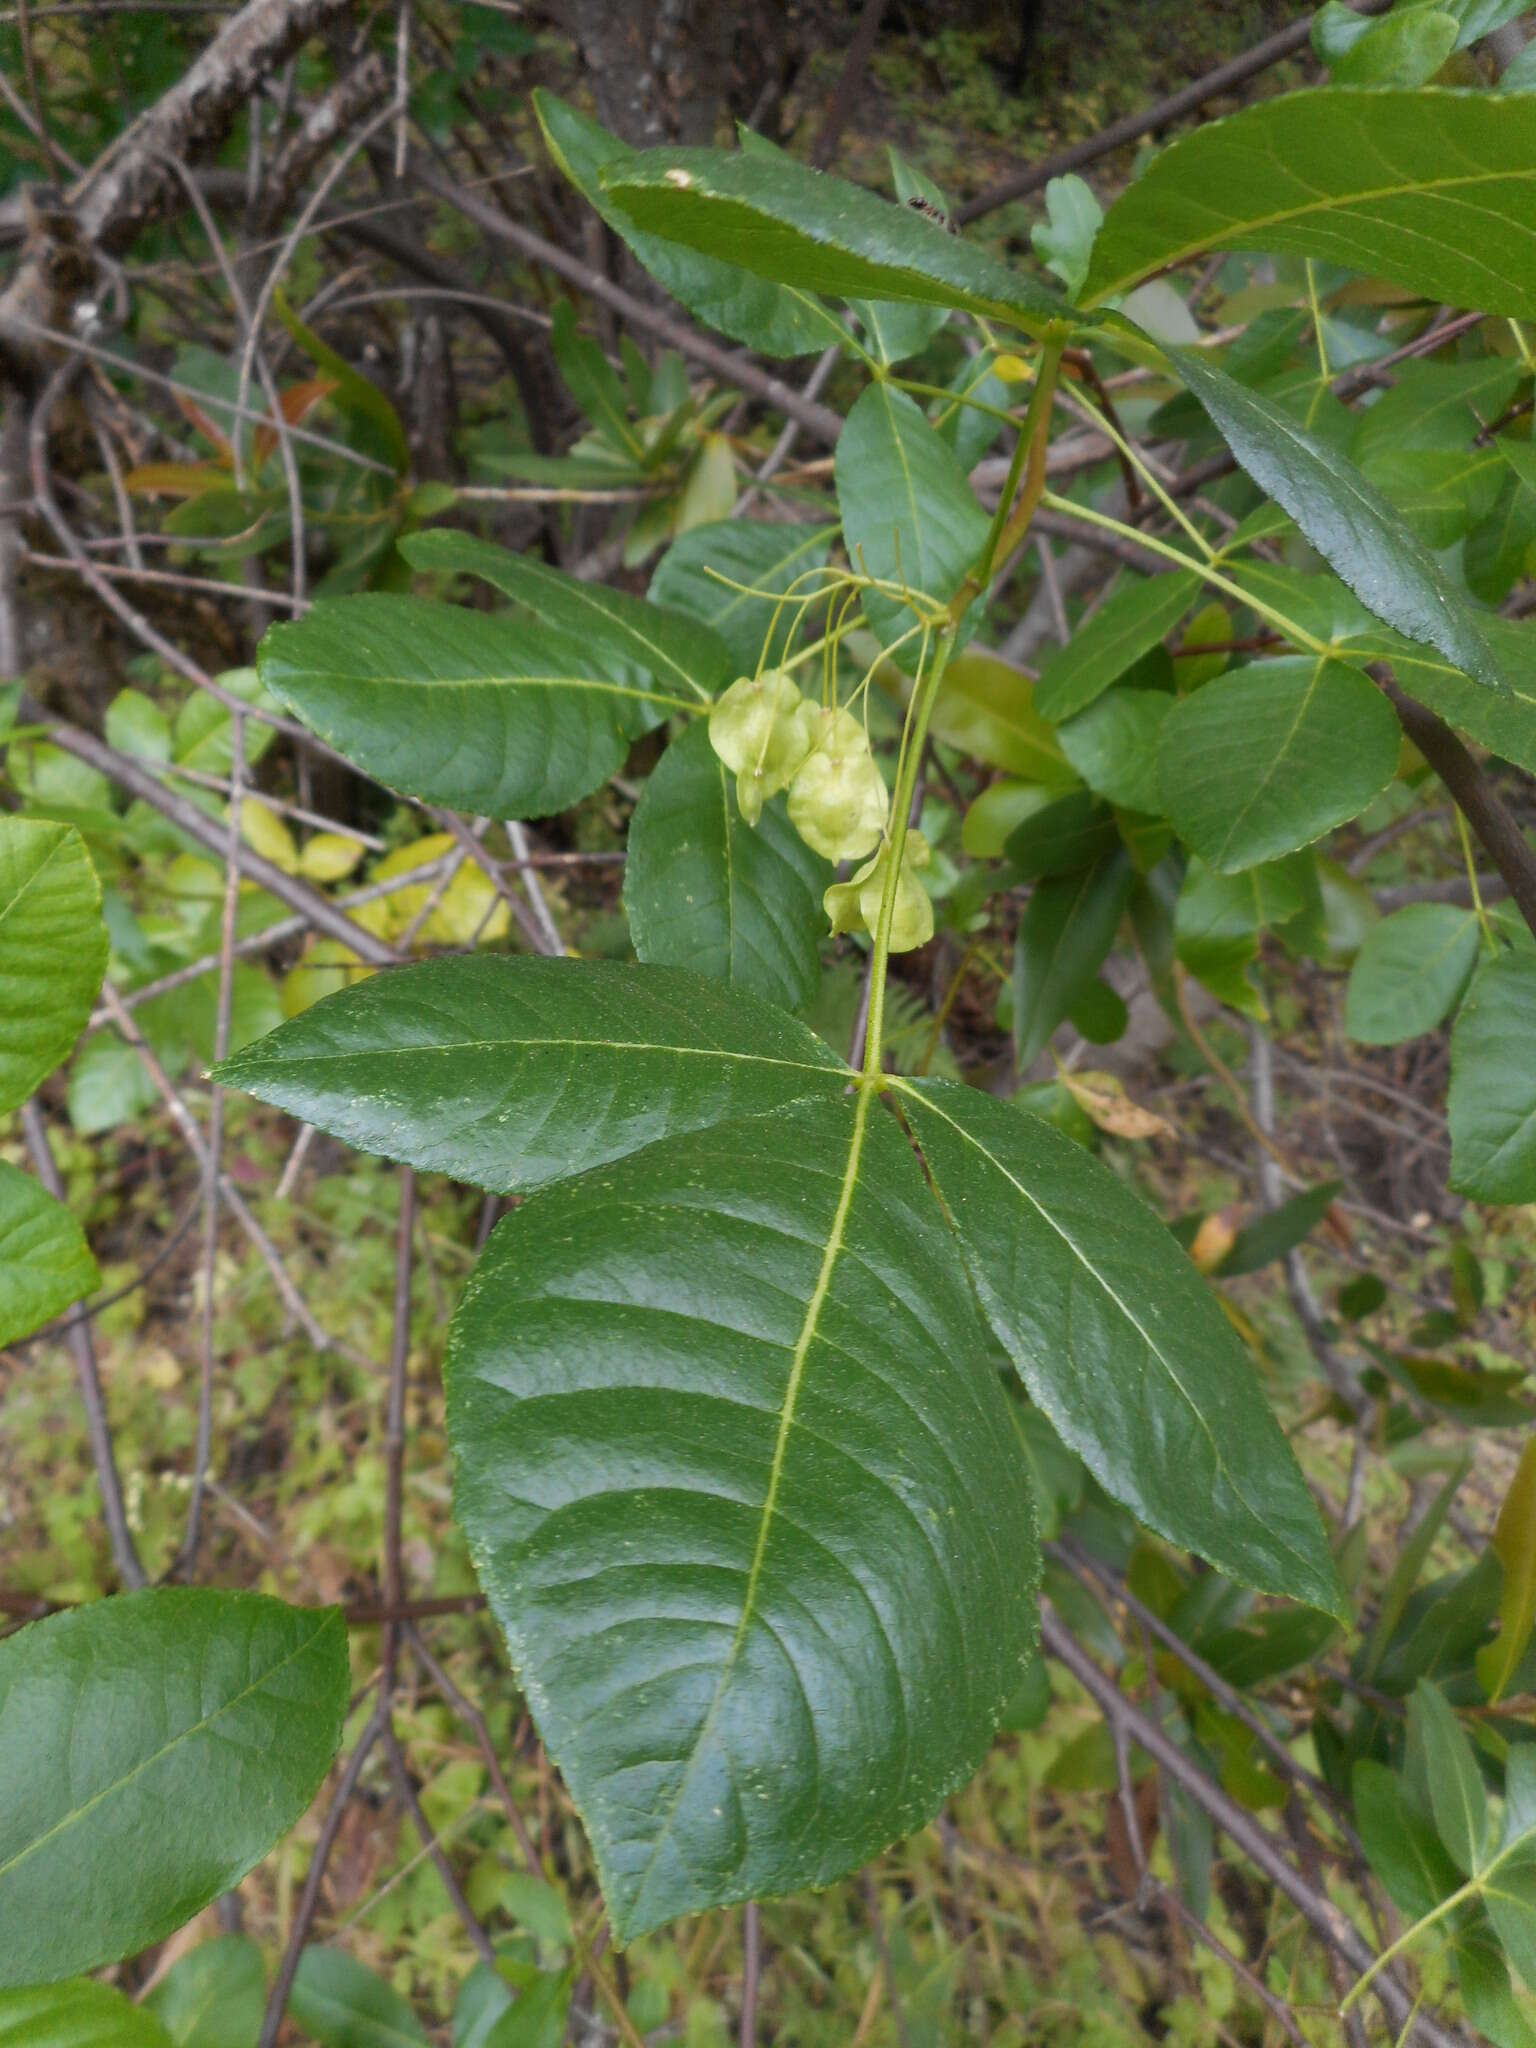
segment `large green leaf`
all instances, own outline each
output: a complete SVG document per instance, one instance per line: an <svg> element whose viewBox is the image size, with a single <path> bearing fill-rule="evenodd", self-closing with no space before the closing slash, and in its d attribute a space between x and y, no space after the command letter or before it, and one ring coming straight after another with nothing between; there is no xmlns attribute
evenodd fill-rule
<svg viewBox="0 0 1536 2048"><path fill-rule="evenodd" d="M163 2023L177 2048L256 2048L264 2016L265 1980L261 1950L249 1936L222 1936L203 1942L179 1958L148 1995L144 2003Z"/></svg>
<svg viewBox="0 0 1536 2048"><path fill-rule="evenodd" d="M1156 760L1162 808L1182 838L1216 870L1231 873L1278 857L1310 843L1361 812L1390 782L1397 767L1401 735L1396 715L1381 691L1356 670L1325 658L1292 656L1249 665L1207 684L1177 705L1162 726Z"/></svg>
<svg viewBox="0 0 1536 2048"><path fill-rule="evenodd" d="M400 1995L377 1975L342 1950L326 1946L310 1946L302 1953L287 2007L294 2022L323 2048L425 2048L427 2033Z"/></svg>
<svg viewBox="0 0 1536 2048"><path fill-rule="evenodd" d="M766 805L755 828L744 823L735 800L734 781L711 746L709 732L699 723L673 742L646 784L630 825L624 894L635 950L643 962L688 967L796 1011L809 1001L820 981L820 942L828 930L821 898L835 871L798 836L778 799Z"/></svg>
<svg viewBox="0 0 1536 2048"><path fill-rule="evenodd" d="M400 551L416 569L464 573L481 578L601 663L618 678L629 668L652 676L660 689L682 697L711 698L733 678L735 667L730 649L710 626L683 610L666 610L662 599L647 601L597 583L575 578L538 560L452 529L439 528L406 537L398 543Z"/></svg>
<svg viewBox="0 0 1536 2048"><path fill-rule="evenodd" d="M836 528L821 523L802 525L741 519L708 523L683 533L663 557L650 582L651 603L708 623L728 648L736 674L757 674L760 665L772 667L785 651L787 634L799 615L793 602L776 615L775 598L828 559L828 544ZM799 595L815 587L814 579L801 584ZM730 585L746 585L759 596Z"/></svg>
<svg viewBox="0 0 1536 2048"><path fill-rule="evenodd" d="M1094 304L1123 291L1146 274L1213 248L1294 252L1395 281L1432 300L1503 315L1536 317L1536 277L1530 261L1529 223L1536 196L1536 106L1526 96L1437 89L1364 91L1336 88L1282 96L1195 129L1165 150L1111 209L1095 242L1086 298Z"/></svg>
<svg viewBox="0 0 1536 2048"><path fill-rule="evenodd" d="M243 1876L301 1816L321 1783L337 1748L350 1690L345 1631L339 1609L303 1610L261 1595L172 1587L112 1598L31 1624L0 1644L0 1925L0 1984L58 1978L124 1957L162 1939Z"/></svg>
<svg viewBox="0 0 1536 2048"><path fill-rule="evenodd" d="M1035 707L1044 718L1061 721L1084 709L1159 642L1188 607L1201 586L1194 571L1177 571L1150 578L1135 578L1119 588L1042 668L1035 694Z"/></svg>
<svg viewBox="0 0 1536 2048"><path fill-rule="evenodd" d="M1451 1040L1452 1074L1447 1111L1453 1150L1449 1185L1473 1199L1493 1203L1524 1204L1536 1199L1536 955L1512 950L1486 962L1478 972L1458 1014Z"/></svg>
<svg viewBox="0 0 1536 2048"><path fill-rule="evenodd" d="M892 1083L952 1223L986 1315L1037 1403L1106 1489L1157 1533L1207 1559L1234 1580L1348 1616L1317 1509L1248 1356L1211 1291L1155 1214L1099 1162L1047 1123L977 1090L946 1082Z"/></svg>
<svg viewBox="0 0 1536 2048"><path fill-rule="evenodd" d="M940 306L982 314L1039 334L1051 319L1071 312L1064 302L988 254L947 233L911 208L891 204L862 188L784 157L700 149L654 149L604 168L601 182L609 198L642 229L713 256L726 258L780 283L815 292Z"/></svg>
<svg viewBox="0 0 1536 2048"><path fill-rule="evenodd" d="M544 89L533 94L533 104L555 163L629 247L650 275L702 321L769 356L792 356L819 350L841 337L841 330L831 313L801 293L763 279L728 257L686 249L657 235L641 232L603 187L601 173L605 167L618 171L636 162L640 153Z"/></svg>
<svg viewBox="0 0 1536 2048"><path fill-rule="evenodd" d="M1479 923L1474 911L1447 904L1410 904L1383 919L1369 931L1353 964L1347 989L1345 1031L1361 1044L1396 1044L1436 1028L1459 1000L1476 966L1480 948Z"/></svg>
<svg viewBox="0 0 1536 2048"><path fill-rule="evenodd" d="M1528 1437L1498 1515L1491 1545L1503 1568L1497 1638L1477 1653L1478 1677L1492 1702L1500 1699L1522 1660L1536 1626L1536 1434Z"/></svg>
<svg viewBox="0 0 1536 2048"><path fill-rule="evenodd" d="M446 1379L461 1520L530 1706L587 1824L616 1934L628 1940L684 1911L828 1882L924 1821L977 1764L1025 1670L1034 1631L1035 1545L1027 1470L952 1241L896 1122L866 1092L667 1140L532 1200L499 1225L452 1324Z"/></svg>
<svg viewBox="0 0 1536 2048"><path fill-rule="evenodd" d="M28 1335L99 1284L99 1274L82 1231L71 1213L29 1176L8 1163L0 1162L0 1346Z"/></svg>
<svg viewBox="0 0 1536 2048"><path fill-rule="evenodd" d="M0 1114L26 1100L41 1081L67 1056L87 1019L106 968L108 941L101 915L101 891L82 838L72 826L20 818L0 817Z"/></svg>
<svg viewBox="0 0 1536 2048"><path fill-rule="evenodd" d="M322 1001L220 1067L218 1077L359 1147L500 1191L524 1190L609 1161L669 1135L701 1129L721 1119L770 1112L809 1095L834 1094L847 1084L848 1071L818 1036L783 1012L696 974L670 967L632 968L612 963L480 956L420 963L384 972Z"/></svg>
<svg viewBox="0 0 1536 2048"><path fill-rule="evenodd" d="M835 471L845 546L854 565L874 577L890 580L943 603L953 597L986 540L989 522L975 498L953 452L910 397L882 382L867 387L851 410L836 450ZM885 645L915 625L915 613L900 596L881 591L864 592L864 613ZM915 666L917 641L903 650L905 667Z"/></svg>
<svg viewBox="0 0 1536 2048"><path fill-rule="evenodd" d="M1135 877L1129 855L1120 847L1080 872L1041 880L1035 887L1019 927L1014 956L1013 987L1017 1061L1021 1073L1033 1063L1059 1025L1092 984L1112 944Z"/></svg>
<svg viewBox="0 0 1536 2048"><path fill-rule="evenodd" d="M1414 641L1436 648L1458 669L1497 690L1507 686L1478 614L1473 612L1421 542L1348 460L1305 432L1258 392L1245 388L1192 350L1172 351L1180 373L1222 433L1239 463L1295 520L1299 528L1369 611Z"/></svg>
<svg viewBox="0 0 1536 2048"><path fill-rule="evenodd" d="M1196 856L1190 861L1175 909L1175 939L1178 959L1222 1001L1252 1016L1263 1018L1268 1012L1246 969L1257 957L1262 932L1282 928L1307 910L1310 895L1315 901L1318 885L1311 857L1303 853L1229 875L1219 874Z"/></svg>
<svg viewBox="0 0 1536 2048"><path fill-rule="evenodd" d="M570 633L411 597L369 594L320 603L305 619L269 630L258 653L262 680L278 699L365 772L394 788L457 808L510 819L551 815L591 792L623 764L631 741L673 706L693 700L651 681L645 671L616 669L599 650Z"/></svg>
<svg viewBox="0 0 1536 2048"><path fill-rule="evenodd" d="M0 1991L0 2048L177 2048L171 2037L151 2012L134 2004L118 1989L86 1980Z"/></svg>

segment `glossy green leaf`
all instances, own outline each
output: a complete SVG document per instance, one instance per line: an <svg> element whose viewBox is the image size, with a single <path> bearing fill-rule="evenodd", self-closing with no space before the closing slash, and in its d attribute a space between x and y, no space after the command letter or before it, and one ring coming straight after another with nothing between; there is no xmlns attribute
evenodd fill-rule
<svg viewBox="0 0 1536 2048"><path fill-rule="evenodd" d="M260 643L261 678L280 701L366 773L392 787L469 812L505 818L548 816L591 792L623 764L631 740L671 709L693 702L635 672L619 673L574 635L411 597L370 594L321 603L302 620L273 628Z"/></svg>
<svg viewBox="0 0 1536 2048"><path fill-rule="evenodd" d="M1433 550L1446 550L1492 513L1509 469L1502 451L1495 446L1485 446L1451 450L1396 448L1381 452L1360 473L1387 500L1412 533Z"/></svg>
<svg viewBox="0 0 1536 2048"><path fill-rule="evenodd" d="M1463 361L1406 361L1394 369L1392 386L1375 397L1359 417L1350 451L1351 459L1364 470L1391 450L1467 451L1482 428L1503 413L1513 397L1524 370L1518 360L1486 354Z"/></svg>
<svg viewBox="0 0 1536 2048"><path fill-rule="evenodd" d="M162 2022L177 2048L256 2048L264 2015L266 1991L261 1951L255 1942L246 1936L222 1936L203 1942L179 1958L148 1994L144 2004Z"/></svg>
<svg viewBox="0 0 1536 2048"><path fill-rule="evenodd" d="M22 1103L71 1050L90 1013L106 967L108 942L101 914L101 890L81 835L69 825L4 816L0 821L0 1113Z"/></svg>
<svg viewBox="0 0 1536 2048"><path fill-rule="evenodd" d="M575 1975L569 1970L543 1973L523 1989L513 2004L497 2019L486 2040L485 2048L563 2048Z"/></svg>
<svg viewBox="0 0 1536 2048"><path fill-rule="evenodd" d="M1480 620L1425 547L1348 460L1302 430L1260 394L1242 387L1192 350L1175 351L1177 369L1223 435L1241 467L1294 518L1301 531L1369 611L1413 641L1437 648L1455 667L1494 690L1508 687Z"/></svg>
<svg viewBox="0 0 1536 2048"><path fill-rule="evenodd" d="M1019 926L1014 955L1013 984L1016 1051L1019 1071L1024 1073L1048 1043L1055 1030L1094 981L1113 941L1135 877L1131 862L1123 850L1115 850L1082 872L1043 880L1036 885Z"/></svg>
<svg viewBox="0 0 1536 2048"><path fill-rule="evenodd" d="M1359 814L1392 780L1400 753L1400 727L1390 703L1364 675L1340 663L1305 655L1254 663L1215 680L1177 704L1162 726L1157 751L1157 782L1163 810L1183 840L1218 872L1234 872L1291 853Z"/></svg>
<svg viewBox="0 0 1536 2048"><path fill-rule="evenodd" d="M1410 1703L1410 1741L1415 1729L1422 1751L1436 1832L1458 1870L1469 1877L1482 1868L1487 1851L1489 1818L1485 1788L1472 1746L1442 1692L1427 1680L1419 1680Z"/></svg>
<svg viewBox="0 0 1536 2048"><path fill-rule="evenodd" d="M1517 1204L1536 1201L1536 1062L1531 1055L1536 1039L1536 958L1524 951L1509 951L1485 962L1474 979L1453 1026L1451 1046L1452 1072L1447 1112L1453 1149L1449 1183L1457 1191L1479 1201Z"/></svg>
<svg viewBox="0 0 1536 2048"><path fill-rule="evenodd" d="M868 1093L666 1140L534 1199L499 1224L452 1325L446 1374L449 1426L458 1461L457 1512L544 1740L586 1821L616 1934L625 1941L690 1909L826 1883L922 1822L974 1768L1025 1672L1034 1630L1035 1553L1028 1476L959 1261L899 1127ZM985 1497L986 1516L957 1515L956 1499Z"/></svg>
<svg viewBox="0 0 1536 2048"><path fill-rule="evenodd" d="M79 1225L66 1208L23 1171L0 1160L0 1346L26 1336L99 1285L100 1275Z"/></svg>
<svg viewBox="0 0 1536 2048"><path fill-rule="evenodd" d="M821 899L835 871L799 837L778 799L766 805L756 827L745 824L737 807L733 777L715 753L702 721L673 742L647 781L630 826L623 898L637 955L643 962L687 967L796 1011L812 998L820 978L820 944L828 929Z"/></svg>
<svg viewBox="0 0 1536 2048"><path fill-rule="evenodd" d="M218 1077L355 1145L498 1191L523 1191L727 1118L771 1112L807 1096L837 1094L846 1084L848 1071L819 1037L775 1008L695 974L671 967L631 968L612 963L479 956L422 963L386 971L324 1000L220 1067Z"/></svg>
<svg viewBox="0 0 1536 2048"><path fill-rule="evenodd" d="M572 577L530 555L519 555L490 542L443 527L404 537L397 545L407 561L420 570L470 574L486 581L538 620L581 647L619 680L629 668L653 677L659 688L682 698L711 698L733 679L737 669L730 649L704 618L686 615L688 607L671 610L653 593L649 602L599 583Z"/></svg>
<svg viewBox="0 0 1536 2048"><path fill-rule="evenodd" d="M845 545L851 561L868 575L898 583L942 603L953 597L984 545L989 525L951 449L911 398L881 382L868 386L850 412L836 449L835 472ZM886 645L915 625L915 613L898 594L866 590L862 605L872 628ZM905 667L916 667L916 639L903 650Z"/></svg>
<svg viewBox="0 0 1536 2048"><path fill-rule="evenodd" d="M425 2048L429 2037L409 2006L391 1986L343 1950L325 1946L309 1946L301 1956L287 2007L289 2019L322 2048Z"/></svg>
<svg viewBox="0 0 1536 2048"><path fill-rule="evenodd" d="M1159 738L1176 701L1168 692L1113 686L1061 727L1060 743L1065 755L1091 790L1128 809L1155 815L1162 807L1157 772Z"/></svg>
<svg viewBox="0 0 1536 2048"><path fill-rule="evenodd" d="M149 2010L134 2004L115 1987L88 1981L72 1981L0 1992L0 2048L175 2048L172 2038Z"/></svg>
<svg viewBox="0 0 1536 2048"><path fill-rule="evenodd" d="M752 674L781 662L799 613L794 602L779 610L773 600L799 581L797 597L811 593L820 581L807 573L826 562L834 527L821 523L805 525L736 519L699 526L682 535L664 555L651 580L650 603L707 623L729 650L733 675ZM735 584L762 594L750 595Z"/></svg>
<svg viewBox="0 0 1536 2048"><path fill-rule="evenodd" d="M242 1877L303 1814L335 1756L350 1689L345 1629L339 1609L304 1610L261 1595L169 1587L116 1597L35 1622L0 1643L0 1917L7 1934L0 1956L0 1983L19 1984L90 1969L158 1942Z"/></svg>
<svg viewBox="0 0 1536 2048"><path fill-rule="evenodd" d="M1447 904L1410 904L1381 920L1366 936L1351 971L1346 997L1345 1030L1352 1039L1367 1044L1397 1044L1436 1028L1459 1002L1476 966L1480 950L1479 924L1474 911Z"/></svg>
<svg viewBox="0 0 1536 2048"><path fill-rule="evenodd" d="M992 652L971 648L949 658L932 712L930 728L934 735L985 763L1032 782L1062 788L1074 785L1076 778L1053 731L1034 708L1032 679Z"/></svg>
<svg viewBox="0 0 1536 2048"><path fill-rule="evenodd" d="M1380 1762L1364 1759L1354 1765L1351 1786L1355 1823L1372 1870L1399 1909L1416 1920L1431 1912L1460 1885L1460 1874L1441 1842L1428 1815L1419 1812L1402 1777Z"/></svg>
<svg viewBox="0 0 1536 2048"><path fill-rule="evenodd" d="M1359 91L1335 88L1283 95L1191 131L1163 151L1111 209L1095 244L1086 298L1093 304L1125 290L1141 276L1214 248L1291 252L1392 280L1433 301L1516 317L1536 317L1536 280L1529 260L1528 231L1536 180L1536 108L1523 97L1438 89Z"/></svg>
<svg viewBox="0 0 1536 2048"><path fill-rule="evenodd" d="M1497 754L1536 774L1536 625L1488 613L1480 619L1481 630L1493 648L1511 687L1507 693L1491 693L1429 649L1417 647L1382 628L1352 639L1338 650L1344 659L1389 659L1401 688Z"/></svg>
<svg viewBox="0 0 1536 2048"><path fill-rule="evenodd" d="M814 292L932 305L977 313L1037 332L1068 309L1049 292L906 206L893 205L867 190L782 156L665 148L645 152L603 169L602 189L642 230L716 257L725 257L779 283Z"/></svg>
<svg viewBox="0 0 1536 2048"><path fill-rule="evenodd" d="M1061 721L1086 708L1141 657L1160 642L1197 595L1201 581L1193 571L1175 571L1166 575L1128 580L1073 635L1069 642L1045 663L1035 690L1036 709L1047 719Z"/></svg>
<svg viewBox="0 0 1536 2048"><path fill-rule="evenodd" d="M1023 1376L1032 1398L1107 1490L1161 1536L1206 1558L1239 1583L1282 1594L1343 1617L1348 1612L1317 1511L1288 1443L1268 1407L1256 1371L1216 1299L1159 1219L1104 1166L1048 1125L978 1090L942 1082L892 1083L957 1235L986 1316Z"/></svg>
<svg viewBox="0 0 1536 2048"><path fill-rule="evenodd" d="M533 104L554 162L661 285L705 323L769 356L791 356L817 351L838 339L841 331L831 313L802 294L761 278L729 258L740 252L732 250L723 255L699 253L639 229L602 186L601 171L633 164L639 152L549 92L540 88L533 94Z"/></svg>
<svg viewBox="0 0 1536 2048"><path fill-rule="evenodd" d="M1503 1567L1498 1638L1478 1654L1477 1675L1490 1701L1502 1698L1536 1628L1536 1434L1527 1440L1499 1512L1491 1544Z"/></svg>

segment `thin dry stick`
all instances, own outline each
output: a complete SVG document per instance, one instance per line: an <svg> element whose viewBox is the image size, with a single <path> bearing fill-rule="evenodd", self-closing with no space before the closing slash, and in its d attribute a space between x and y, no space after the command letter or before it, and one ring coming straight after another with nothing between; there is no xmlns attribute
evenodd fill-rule
<svg viewBox="0 0 1536 2048"><path fill-rule="evenodd" d="M495 1948L468 1901L442 1845L425 1815L401 1745L392 1724L387 1722L382 1737L395 1780L422 1843L437 1869L451 1903L464 1925L472 1943L484 1962L495 1968L497 1959Z"/></svg>
<svg viewBox="0 0 1536 2048"><path fill-rule="evenodd" d="M761 1912L757 1901L749 1901L743 1909L742 1923L744 1956L742 2006L738 2038L739 2048L757 2048L757 2015L761 1967Z"/></svg>
<svg viewBox="0 0 1536 2048"><path fill-rule="evenodd" d="M314 1920L320 1889L344 1815L356 1790L370 1753L390 1725L390 1702L380 1698L349 1759L323 1823L312 1857L279 1968L267 2004L257 2048L275 2048L293 1981Z"/></svg>
<svg viewBox="0 0 1536 2048"><path fill-rule="evenodd" d="M130 1590L143 1587L149 1582L128 1524L94 1346L88 1324L81 1319L70 1323L66 1334L74 1361L110 1542L119 1577ZM38 1177L47 1192L63 1204L67 1196L51 1150L43 1119L35 1101L29 1101L20 1108L23 1131Z"/></svg>
<svg viewBox="0 0 1536 2048"><path fill-rule="evenodd" d="M210 1172L212 1157L194 1115L147 1040L141 1035L111 981L102 985L102 999L120 1034L135 1052L204 1176ZM239 1224L267 1266L284 1306L318 1351L334 1349L334 1343L315 1318L271 1242L228 1175L219 1172L219 1190Z"/></svg>
<svg viewBox="0 0 1536 2048"><path fill-rule="evenodd" d="M386 1608L397 1609L403 1597L401 1554L402 1539L405 1390L410 1347L410 1314L416 1206L416 1179L413 1167L401 1167L391 1351L385 1421L385 1455L386 1489L382 1558L382 1597ZM398 1664L400 1625L393 1617L385 1624L383 1648L383 1685L386 1698L392 1695Z"/></svg>
<svg viewBox="0 0 1536 2048"><path fill-rule="evenodd" d="M492 1785L501 1803L530 1874L542 1882L547 1875L503 1770L487 1724L479 1709L463 1694L430 1650L412 1622L405 1622L405 1635L413 1654L453 1712L471 1728L486 1764ZM475 1602L476 1609L484 1609L483 1597Z"/></svg>
<svg viewBox="0 0 1536 2048"><path fill-rule="evenodd" d="M208 1129L203 1176L204 1210L199 1397L193 1472L181 1566L190 1572L195 1562L211 1449L214 1369L214 1318L224 1117L224 1091L217 1081L211 1083ZM221 922L221 952L215 1028L215 1064L222 1062L228 1055L233 997L233 950L239 889L238 853L246 760L244 719L237 713L232 721L230 795L228 810L229 841Z"/></svg>
<svg viewBox="0 0 1536 2048"><path fill-rule="evenodd" d="M1127 1699L1068 1631L1048 1602L1043 1604L1041 1625L1042 1643L1048 1654L1066 1667L1091 1696L1113 1728L1123 1725L1133 1742L1146 1751L1292 1904L1322 1941L1346 1960L1359 1976L1375 1961L1368 1946L1334 1903L1308 1883L1288 1860L1273 1836L1205 1774L1158 1725ZM1414 2012L1415 1999L1390 1972L1380 1972L1372 1984L1391 2025L1402 2028ZM1467 2048L1463 2036L1419 2012L1406 2039L1420 2037L1432 2048Z"/></svg>

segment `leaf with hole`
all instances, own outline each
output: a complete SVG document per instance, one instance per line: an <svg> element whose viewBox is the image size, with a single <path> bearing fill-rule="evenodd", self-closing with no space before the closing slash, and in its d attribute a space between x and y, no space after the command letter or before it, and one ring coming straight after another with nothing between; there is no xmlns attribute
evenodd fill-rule
<svg viewBox="0 0 1536 2048"><path fill-rule="evenodd" d="M335 1755L350 1689L345 1629L339 1609L304 1610L261 1595L170 1587L119 1596L35 1622L0 1643L0 1912L8 1934L0 1960L0 1984L24 1984L94 1968L160 1941L243 1876L307 1808Z"/></svg>
<svg viewBox="0 0 1536 2048"><path fill-rule="evenodd" d="M841 339L842 331L832 313L804 294L759 276L732 259L737 250L704 254L640 229L602 183L604 170L617 174L635 162L640 153L542 87L533 93L533 105L554 161L659 284L703 322L769 356L794 356L818 350Z"/></svg>
<svg viewBox="0 0 1536 2048"><path fill-rule="evenodd" d="M864 297L968 311L1040 333L1048 322L1068 311L1063 302L982 250L953 236L909 207L890 204L867 190L783 156L689 148L661 148L605 165L600 178L608 200L645 232L742 265L785 286L847 298Z"/></svg>

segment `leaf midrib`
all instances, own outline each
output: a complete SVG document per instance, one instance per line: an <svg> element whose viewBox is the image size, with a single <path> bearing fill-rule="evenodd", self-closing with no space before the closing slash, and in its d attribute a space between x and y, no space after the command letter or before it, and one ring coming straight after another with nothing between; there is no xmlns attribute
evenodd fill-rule
<svg viewBox="0 0 1536 2048"><path fill-rule="evenodd" d="M1207 249L1225 245L1227 239L1325 214L1347 212L1381 200L1447 193L1470 187L1513 180L1536 181L1536 170L1505 169L1363 189L1344 196L1334 194L1260 215L1225 221L1211 235L1186 242L1174 251L1161 251L1155 268L1161 271ZM1138 267L1122 271L1083 301L1084 310L1102 303L1144 272Z"/></svg>
<svg viewBox="0 0 1536 2048"><path fill-rule="evenodd" d="M114 1796L183 1743L206 1730L269 1685L275 1677L307 1651L332 1624L333 1614L326 1614L309 1635L278 1662L271 1665L239 1693L222 1702L214 1711L182 1730L111 1783L74 1808L0 1866L0 1881L4 1880L27 1859Z"/></svg>
<svg viewBox="0 0 1536 2048"><path fill-rule="evenodd" d="M710 1704L692 1745L689 1758L654 1839L651 1854L633 1889L637 1901L643 1894L671 1830L724 1699L754 1616L761 1576L776 1509L786 1455L805 1365L845 1236L847 1220L856 1188L874 1089L864 1086L858 1091L844 1172L816 1281L809 1298L791 1361L756 1539L736 1631L726 1653Z"/></svg>
<svg viewBox="0 0 1536 2048"><path fill-rule="evenodd" d="M936 1101L902 1078L890 1076L887 1084L945 1122L966 1143L981 1154L1058 1237L1075 1260L1111 1300L1168 1375L1170 1381L1210 1443L1217 1468L1248 1512L1273 1538L1275 1534L1266 1518L1243 1494L1200 1407L1187 1392L1167 1354L1106 1277L1050 1213L984 1142L947 1113ZM1281 1538L1282 1546L1313 1575L1315 1568L1303 1553Z"/></svg>

